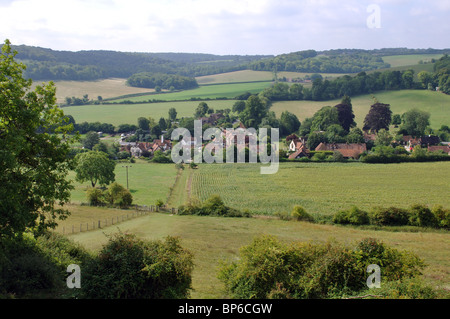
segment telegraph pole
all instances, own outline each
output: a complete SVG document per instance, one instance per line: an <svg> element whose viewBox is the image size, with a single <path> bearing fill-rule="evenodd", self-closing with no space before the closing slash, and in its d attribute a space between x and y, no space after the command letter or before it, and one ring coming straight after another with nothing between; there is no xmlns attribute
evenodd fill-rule
<svg viewBox="0 0 450 319"><path fill-rule="evenodd" d="M126 172L127 186L127 190L129 188L128 181L128 170L129 166L130 168L133 166L129 165L131 166L126 165L121 167L125 167L126 168Z"/></svg>

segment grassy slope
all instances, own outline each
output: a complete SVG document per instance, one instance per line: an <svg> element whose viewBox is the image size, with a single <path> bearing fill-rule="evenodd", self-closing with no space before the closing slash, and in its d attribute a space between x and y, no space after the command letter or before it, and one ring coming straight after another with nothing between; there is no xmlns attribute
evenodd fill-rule
<svg viewBox="0 0 450 319"><path fill-rule="evenodd" d="M444 55L440 54L415 54L417 55L411 54L413 55L403 55L387 56L383 57L383 61L390 64L392 68L393 67L409 66L418 64L420 60L424 61L425 62L430 62L432 58L433 59L438 59L442 57Z"/></svg>
<svg viewBox="0 0 450 319"><path fill-rule="evenodd" d="M383 91L373 94L380 102L390 104L391 109L394 114L401 114L408 110L415 108L429 112L431 114L430 123L433 128L439 128L442 124L450 125L450 96L438 92L423 90L403 90L399 91ZM315 112L324 106L333 106L340 103L340 99L329 101L285 101L273 103L272 109L279 117L283 111L287 110L297 115L301 122L308 117L313 116ZM369 94L352 97L352 103L356 121L359 127L362 127L364 119L370 108L373 103L372 95Z"/></svg>
<svg viewBox="0 0 450 319"><path fill-rule="evenodd" d="M270 234L286 241L308 241L317 242L334 239L352 246L358 240L369 237L376 238L397 249L412 251L424 259L428 266L424 273L426 279L433 284L449 286L450 278L448 271L450 264L449 235L442 233L416 233L364 230L352 228L265 219L253 218L249 219L182 216L153 213L147 216L136 218L108 228L71 235L69 236L91 250L98 250L107 240L106 235L120 231L134 233L140 238L152 240L164 238L168 235L181 237L182 245L194 253L193 291L192 298L223 298L221 282L216 278L220 260L233 260L237 258L239 250L242 246L249 244L254 237L263 234Z"/></svg>

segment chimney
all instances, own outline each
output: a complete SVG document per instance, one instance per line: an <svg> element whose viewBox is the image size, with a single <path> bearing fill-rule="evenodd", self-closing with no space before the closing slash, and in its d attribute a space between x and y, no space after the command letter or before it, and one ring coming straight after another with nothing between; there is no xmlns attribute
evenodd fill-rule
<svg viewBox="0 0 450 319"><path fill-rule="evenodd" d="M161 135L161 144L165 143L164 142L164 135Z"/></svg>

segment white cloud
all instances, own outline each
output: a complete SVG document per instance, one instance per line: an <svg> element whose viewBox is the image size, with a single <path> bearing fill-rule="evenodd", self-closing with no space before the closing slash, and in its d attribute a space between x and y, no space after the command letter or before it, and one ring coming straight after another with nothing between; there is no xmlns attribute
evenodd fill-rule
<svg viewBox="0 0 450 319"><path fill-rule="evenodd" d="M306 49L365 48L395 46L422 47L422 43L436 47L449 47L450 43L444 43L449 30L446 16L450 8L450 2L446 0L415 1L399 0L350 0L346 1L324 0L170 0L163 1L145 0L0 0L1 38L8 38L15 44L26 44L67 50L106 49L126 51L152 51L201 52L223 54L276 54ZM378 3L381 9L382 30L369 30L366 24L367 14L366 9L370 3ZM426 18L427 28L422 25ZM415 32L418 36L410 37Z"/></svg>

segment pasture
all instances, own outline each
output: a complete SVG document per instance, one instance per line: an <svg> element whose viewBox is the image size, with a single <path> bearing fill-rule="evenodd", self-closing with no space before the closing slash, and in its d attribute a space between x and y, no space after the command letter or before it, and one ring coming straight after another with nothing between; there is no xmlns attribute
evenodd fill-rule
<svg viewBox="0 0 450 319"><path fill-rule="evenodd" d="M138 161L135 163L117 163L115 170L115 181L127 188L127 174L125 166L129 166L128 171L128 187L133 196L133 204L152 206L158 200L167 201L170 192L170 188L175 184L176 177L178 172L174 164L155 164ZM81 183L75 182L75 173L71 172L69 176L75 187L71 194L71 203L87 203L86 193L86 189L91 186L90 182Z"/></svg>
<svg viewBox="0 0 450 319"><path fill-rule="evenodd" d="M192 117L200 101L176 101L174 102L146 103L138 104L123 104L101 105L89 105L65 107L63 110L66 115L72 115L77 123L85 122L94 122L99 121L103 123L109 123L117 126L121 124L137 124L138 117L151 117L157 120L162 117L167 118L169 109L173 107L177 110L177 118L188 117ZM235 102L234 100L213 100L205 102L214 109L220 109L231 108Z"/></svg>
<svg viewBox="0 0 450 319"><path fill-rule="evenodd" d="M147 240L162 239L168 235L180 237L182 245L194 253L193 290L191 297L197 299L224 298L222 285L217 276L221 259L228 261L238 258L239 249L243 246L249 244L254 237L263 234L277 236L281 241L323 242L329 239L338 241L352 246L358 241L366 237L377 238L395 249L412 251L425 260L427 267L424 271L424 279L431 284L449 287L450 279L449 273L450 263L449 235L441 232L397 232L366 230L355 228L258 218L225 218L215 217L181 216L164 213L151 213L145 216L132 219L119 224L96 230L69 235L69 237L92 251L97 251L108 241L108 235L121 231L135 234L140 238ZM71 218L87 216L104 212L93 210L89 213L88 211L78 211L65 222L69 222Z"/></svg>
<svg viewBox="0 0 450 319"><path fill-rule="evenodd" d="M438 60L439 59L444 55L441 54L413 54L409 55L402 55L386 56L382 58L385 63L389 63L392 67L398 67L415 65L419 64L419 61L427 62L430 63L432 59Z"/></svg>

